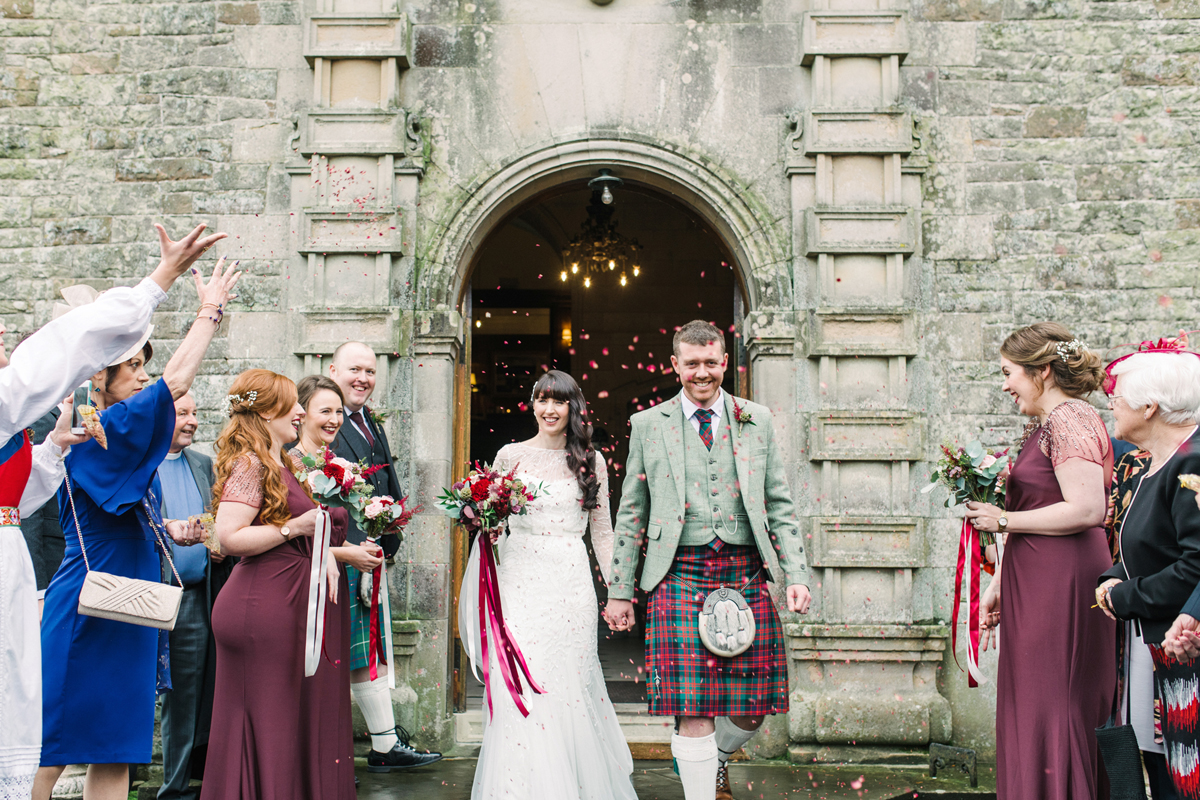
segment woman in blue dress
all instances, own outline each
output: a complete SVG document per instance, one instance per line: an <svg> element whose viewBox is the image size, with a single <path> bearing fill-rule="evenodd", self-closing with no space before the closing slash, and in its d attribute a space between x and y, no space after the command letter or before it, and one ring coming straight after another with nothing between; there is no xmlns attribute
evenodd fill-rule
<svg viewBox="0 0 1200 800"><path fill-rule="evenodd" d="M151 762L157 670L166 670L165 658L159 658L159 630L77 613L80 591L88 569L157 582L161 579L160 553L152 526L162 526L160 511L161 487L155 471L169 450L174 430L175 400L187 392L220 323L222 312L240 273L220 260L206 285L193 268L200 305L196 321L165 368L162 379L150 386L144 367L151 355L148 330L140 352L92 376L93 396L107 440L107 450L94 440L73 448L65 462L71 497L65 487L59 491L60 518L66 545L65 558L46 591L42 628L43 676L43 748L33 794L34 800L47 800L66 764L89 764L84 793L87 800L123 800L128 794L128 764ZM199 527L175 522L162 528L179 544L195 544L203 537ZM86 565L80 548L81 537L88 552Z"/></svg>

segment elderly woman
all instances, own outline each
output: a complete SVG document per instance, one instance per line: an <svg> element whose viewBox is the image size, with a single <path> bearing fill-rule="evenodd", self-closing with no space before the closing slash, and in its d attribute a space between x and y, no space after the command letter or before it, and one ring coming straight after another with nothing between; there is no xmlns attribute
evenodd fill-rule
<svg viewBox="0 0 1200 800"><path fill-rule="evenodd" d="M1200 358L1191 352L1139 352L1109 366L1109 374L1116 378L1108 401L1116 422L1116 435L1150 454L1150 462L1124 514L1119 533L1120 561L1101 576L1095 600L1108 616L1127 622L1127 719L1134 728L1155 797L1200 798L1200 760L1196 685L1200 664L1175 662L1162 647L1169 628L1188 602L1200 579L1200 513L1191 491L1181 488L1179 475L1200 472L1200 437L1196 436L1200 407ZM1155 698L1161 702L1161 744L1155 741Z"/></svg>

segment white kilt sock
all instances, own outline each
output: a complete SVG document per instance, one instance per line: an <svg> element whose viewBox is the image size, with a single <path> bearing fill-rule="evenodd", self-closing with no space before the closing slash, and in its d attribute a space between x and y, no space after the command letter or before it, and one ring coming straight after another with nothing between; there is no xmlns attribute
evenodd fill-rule
<svg viewBox="0 0 1200 800"><path fill-rule="evenodd" d="M718 750L718 758L723 765L756 734L757 730L745 730L738 727L726 716L719 716L714 719L715 727L715 740Z"/></svg>
<svg viewBox="0 0 1200 800"><path fill-rule="evenodd" d="M373 681L351 684L352 694L366 721L372 742L372 749L381 753L388 753L399 741L395 731L396 725L387 676L381 675Z"/></svg>
<svg viewBox="0 0 1200 800"><path fill-rule="evenodd" d="M673 733L671 741L672 754L676 760L679 774L683 786L685 800L715 800L718 763L718 752L715 733L699 738L688 738Z"/></svg>

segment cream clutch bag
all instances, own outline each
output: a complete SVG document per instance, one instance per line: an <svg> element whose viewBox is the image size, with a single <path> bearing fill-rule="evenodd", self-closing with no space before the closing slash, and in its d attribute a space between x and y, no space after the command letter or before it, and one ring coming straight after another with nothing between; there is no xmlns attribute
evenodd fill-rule
<svg viewBox="0 0 1200 800"><path fill-rule="evenodd" d="M148 521L179 585L177 586L91 570L76 513L69 478L64 478L83 557L88 571L81 589L77 608L78 614L172 631L176 623L182 596L182 584L164 540L167 535L146 499L142 501Z"/></svg>

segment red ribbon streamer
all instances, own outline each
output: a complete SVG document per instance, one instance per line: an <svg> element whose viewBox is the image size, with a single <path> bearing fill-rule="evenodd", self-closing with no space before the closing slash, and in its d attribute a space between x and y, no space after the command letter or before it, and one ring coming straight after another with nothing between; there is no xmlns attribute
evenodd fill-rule
<svg viewBox="0 0 1200 800"><path fill-rule="evenodd" d="M378 678L377 664L382 663L386 665L388 661L383 639L379 634L380 592L381 574L383 566L382 564L372 570L372 595L369 624L369 644L368 648L369 670L369 677L372 682ZM387 624L391 624L389 619Z"/></svg>
<svg viewBox="0 0 1200 800"><path fill-rule="evenodd" d="M980 639L979 598L981 563L981 544L979 533L969 520L964 518L961 531L956 570L954 602L952 612L952 648L957 666L957 632L963 580L968 554L970 554L970 571L967 576L969 581L969 608L967 654L968 668L968 686L975 689L979 683L986 682L978 668Z"/></svg>
<svg viewBox="0 0 1200 800"><path fill-rule="evenodd" d="M503 618L495 563L491 545L486 538L480 541L479 606L482 669L489 714L493 713L489 664L488 633L490 629L498 649L498 661L505 684L516 706L523 716L527 717L529 713L525 703L519 674L523 674L529 686L536 693L541 694L545 692L532 678L523 655Z"/></svg>

